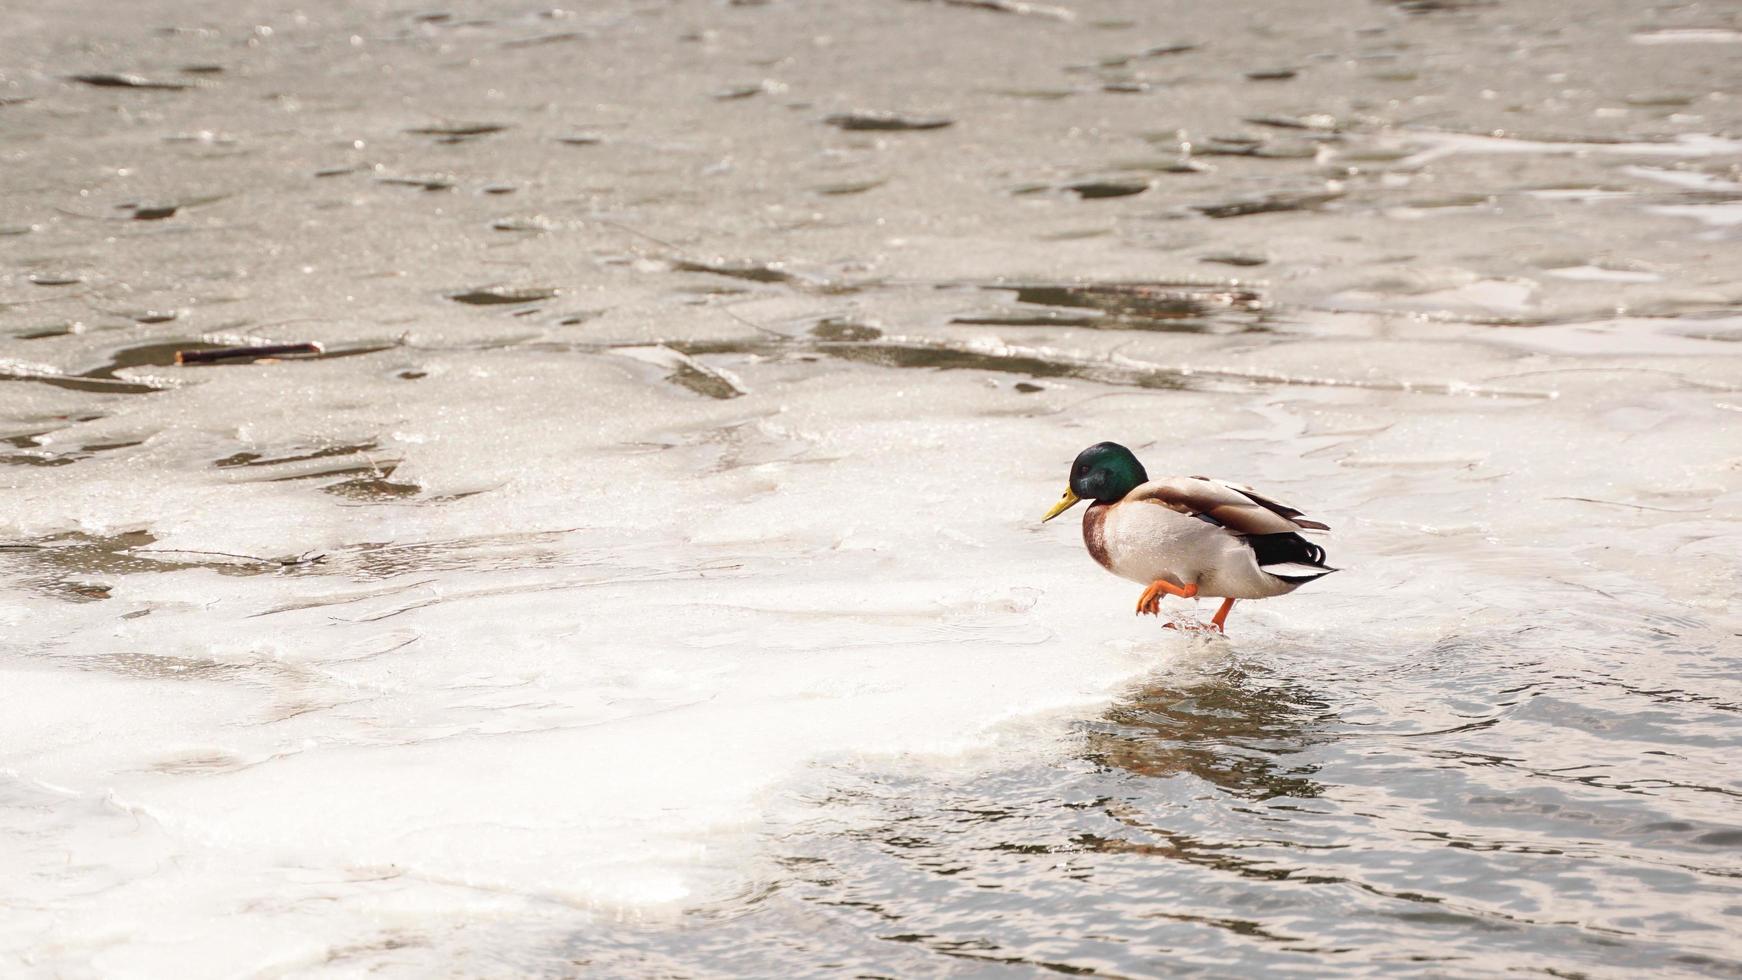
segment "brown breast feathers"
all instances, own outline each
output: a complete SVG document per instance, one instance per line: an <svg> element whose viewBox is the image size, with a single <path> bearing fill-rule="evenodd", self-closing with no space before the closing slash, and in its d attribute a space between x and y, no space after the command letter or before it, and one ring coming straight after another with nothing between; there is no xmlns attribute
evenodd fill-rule
<svg viewBox="0 0 1742 980"><path fill-rule="evenodd" d="M1103 567L1111 572L1112 568L1105 538L1105 521L1110 505L1098 502L1092 504L1085 513L1083 519L1083 536L1088 553Z"/></svg>

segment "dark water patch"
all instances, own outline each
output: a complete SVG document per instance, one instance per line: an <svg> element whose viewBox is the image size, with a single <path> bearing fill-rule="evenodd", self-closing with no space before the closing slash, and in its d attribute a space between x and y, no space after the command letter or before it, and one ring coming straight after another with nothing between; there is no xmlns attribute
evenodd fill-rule
<svg viewBox="0 0 1742 980"><path fill-rule="evenodd" d="M1244 73L1245 78L1252 81L1285 81L1294 79L1299 75L1298 70L1291 68L1272 68L1251 70Z"/></svg>
<svg viewBox="0 0 1742 980"><path fill-rule="evenodd" d="M714 90L709 96L718 101L734 101L746 99L768 92L771 86L765 81L727 86Z"/></svg>
<svg viewBox="0 0 1742 980"><path fill-rule="evenodd" d="M321 487L324 492L353 501L369 503L391 502L418 496L423 488L414 484L395 482L389 479L397 464L387 464L378 475L362 476Z"/></svg>
<svg viewBox="0 0 1742 980"><path fill-rule="evenodd" d="M1190 146L1193 156L1219 156L1285 160L1312 159L1319 153L1321 144L1305 140L1278 140L1242 137L1216 137Z"/></svg>
<svg viewBox="0 0 1742 980"><path fill-rule="evenodd" d="M475 306L515 305L549 300L560 294L557 288L530 286L515 287L498 285L481 287L447 295L451 301Z"/></svg>
<svg viewBox="0 0 1742 980"><path fill-rule="evenodd" d="M1140 59L1146 59L1186 53L1200 49L1201 45L1191 42L1167 42L1150 46L1137 53L1134 57Z"/></svg>
<svg viewBox="0 0 1742 980"><path fill-rule="evenodd" d="M724 400L742 396L746 393L729 379L717 372L694 363L678 363L667 377L669 382L709 398Z"/></svg>
<svg viewBox="0 0 1742 980"><path fill-rule="evenodd" d="M1625 96L1624 101L1627 105L1643 108L1682 108L1691 105L1695 100L1696 96L1679 93L1643 93Z"/></svg>
<svg viewBox="0 0 1742 980"><path fill-rule="evenodd" d="M1001 89L993 90L994 94L1012 98L1034 101L1059 101L1080 93L1078 89L1070 88L1058 88L1056 89Z"/></svg>
<svg viewBox="0 0 1742 980"><path fill-rule="evenodd" d="M21 340L35 340L84 334L86 325L78 321L68 321L62 323L52 324L29 328L25 332L14 335Z"/></svg>
<svg viewBox="0 0 1742 980"><path fill-rule="evenodd" d="M1107 56L1092 66L1071 66L1078 70L1097 70L1123 68L1136 61L1160 58L1188 53L1199 49L1200 45L1187 42L1169 42L1150 46L1132 54Z"/></svg>
<svg viewBox="0 0 1742 980"><path fill-rule="evenodd" d="M402 461L397 459L380 459L370 455L381 449L377 442L295 449L273 456L247 452L239 452L215 461L213 465L221 469L260 472L249 479L274 483L321 480L329 481L319 488L324 492L352 500L366 502L398 500L418 495L423 489L413 484L393 481L391 477Z"/></svg>
<svg viewBox="0 0 1742 980"><path fill-rule="evenodd" d="M403 460L378 458L374 454L382 449L376 441L362 443L288 449L269 455L252 452L239 452L215 461L214 466L241 474L253 471L246 479L263 482L328 481L319 488L324 492L359 502L383 502L401 500L419 495L423 491L420 486L390 479Z"/></svg>
<svg viewBox="0 0 1742 980"><path fill-rule="evenodd" d="M312 556L258 557L211 551L186 551L154 548L157 538L145 529L105 535L70 532L39 538L29 542L0 544L0 554L11 556L24 570L24 587L40 594L67 601L86 602L110 598L113 580L127 575L205 569L232 576L245 576L300 570L314 563Z"/></svg>
<svg viewBox="0 0 1742 980"><path fill-rule="evenodd" d="M583 32L573 31L562 31L535 35L503 41L500 46L505 49L517 49L537 47L555 44L575 42L586 40L589 36Z"/></svg>
<svg viewBox="0 0 1742 980"><path fill-rule="evenodd" d="M825 184L812 188L815 193L825 196L845 196L861 194L882 186L888 181L884 178L870 180Z"/></svg>
<svg viewBox="0 0 1742 980"><path fill-rule="evenodd" d="M240 452L215 460L213 466L222 469L241 467L264 467L358 455L377 451L381 448L378 442L372 442L290 450L287 455L268 456L252 452Z"/></svg>
<svg viewBox="0 0 1742 980"><path fill-rule="evenodd" d="M747 261L716 260L711 262L682 259L672 262L672 268L677 272L698 272L763 283L788 283L796 281L797 277L779 267L779 263L766 263Z"/></svg>
<svg viewBox="0 0 1742 980"><path fill-rule="evenodd" d="M191 198L179 201L140 202L135 200L115 205L115 210L129 212L125 217L112 218L64 208L57 208L61 213L74 217L92 220L157 221L172 218L185 209L207 205L227 199L230 195L221 194Z"/></svg>
<svg viewBox="0 0 1742 980"><path fill-rule="evenodd" d="M28 281L35 285L43 287L62 287L81 284L84 280L81 276L66 274L48 274L32 274L27 277Z"/></svg>
<svg viewBox="0 0 1742 980"><path fill-rule="evenodd" d="M192 64L183 66L178 70L184 74L207 76L221 74L226 71L226 67L216 64Z"/></svg>
<svg viewBox="0 0 1742 980"><path fill-rule="evenodd" d="M666 373L662 380L708 398L724 400L740 397L747 393L734 378L701 362L674 344L656 344L658 345L615 347L610 349L613 353L664 369Z"/></svg>
<svg viewBox="0 0 1742 980"><path fill-rule="evenodd" d="M1498 0L1377 0L1382 4L1393 7L1405 13L1413 15L1451 14L1469 13L1498 6Z"/></svg>
<svg viewBox="0 0 1742 980"><path fill-rule="evenodd" d="M575 133L557 137L556 141L565 145L582 147L603 144L604 136L594 133Z"/></svg>
<svg viewBox="0 0 1742 980"><path fill-rule="evenodd" d="M190 339L161 341L123 348L115 352L108 363L85 374L84 377L114 379L120 370L138 367L165 367L175 365L181 353L222 349L224 345L207 341Z"/></svg>
<svg viewBox="0 0 1742 980"><path fill-rule="evenodd" d="M749 295L751 291L745 287L734 284L709 283L684 284L677 287L674 291L679 294L706 296L736 296Z"/></svg>
<svg viewBox="0 0 1742 980"><path fill-rule="evenodd" d="M314 176L317 178L328 178L345 175L357 172L362 168L354 166L344 166L327 168L315 171Z"/></svg>
<svg viewBox="0 0 1742 980"><path fill-rule="evenodd" d="M1097 310L1118 321L1133 322L1199 319L1217 313L1259 314L1266 308L1258 291L1239 286L1177 283L1014 283L987 285L983 289L1012 292L1017 303L1042 306Z"/></svg>
<svg viewBox="0 0 1742 980"><path fill-rule="evenodd" d="M435 137L437 143L454 144L472 141L481 137L506 131L510 127L502 124L479 123L471 124L438 125L409 128L404 131L409 134Z"/></svg>
<svg viewBox="0 0 1742 980"><path fill-rule="evenodd" d="M154 80L134 74L126 73L89 73L70 76L70 80L95 87L143 90L181 91L194 87L188 83Z"/></svg>
<svg viewBox="0 0 1742 980"><path fill-rule="evenodd" d="M118 349L106 363L76 376L50 371L0 370L0 380L32 381L70 390L127 394L153 393L171 387L167 383L144 379L121 379L117 372L134 367L167 367L175 364L178 351L213 349L223 345L192 339L163 341Z"/></svg>
<svg viewBox="0 0 1742 980"><path fill-rule="evenodd" d="M121 394L145 394L165 390L168 386L158 383L135 381L110 380L80 376L72 376L50 372L21 370L0 366L0 381L16 381L40 383L69 390L100 393Z"/></svg>
<svg viewBox="0 0 1742 980"><path fill-rule="evenodd" d="M1062 188L1086 200L1126 197L1141 194L1149 190L1152 185L1150 179L1139 177L1089 179L1064 184Z"/></svg>
<svg viewBox="0 0 1742 980"><path fill-rule="evenodd" d="M823 120L826 124L848 131L917 131L941 129L953 125L953 120L944 117L909 115L893 112L864 110L830 115Z"/></svg>
<svg viewBox="0 0 1742 980"><path fill-rule="evenodd" d="M411 187L428 192L446 191L455 188L457 181L450 175L427 175L421 176L405 175L377 176L375 182L383 185Z"/></svg>
<svg viewBox="0 0 1742 980"><path fill-rule="evenodd" d="M1178 157L1169 157L1148 159L1138 158L1111 161L1112 166L1120 170L1173 174L1202 174L1210 172L1211 166L1193 160L1183 155Z"/></svg>
<svg viewBox="0 0 1742 980"><path fill-rule="evenodd" d="M1215 155L1224 156L1247 155L1264 142L1263 138L1241 134L1224 134L1211 136L1203 140L1187 144L1194 155Z"/></svg>
<svg viewBox="0 0 1742 980"><path fill-rule="evenodd" d="M293 472L262 474L264 482L290 482L306 480L328 480L334 477L350 477L344 480L325 484L319 488L328 493L359 500L390 499L414 495L422 489L410 484L390 482L390 478L402 461L394 459L378 460L361 450L348 454L317 457L321 462L311 466L279 465Z"/></svg>
<svg viewBox="0 0 1742 980"><path fill-rule="evenodd" d="M37 584L33 590L46 596L72 602L88 602L105 600L112 597L113 585L96 582L84 582L68 580L52 580Z"/></svg>
<svg viewBox="0 0 1742 980"><path fill-rule="evenodd" d="M22 452L0 453L0 465L17 465L41 467L56 467L70 465L107 452L143 445L143 440L75 445L59 449L44 448L38 437L49 433L39 432L0 440L2 444L11 445Z"/></svg>
<svg viewBox="0 0 1742 980"><path fill-rule="evenodd" d="M1239 267L1254 267L1268 264L1269 259L1262 256L1240 253L1216 253L1202 256L1198 259L1201 262Z"/></svg>
<svg viewBox="0 0 1742 980"><path fill-rule="evenodd" d="M1316 210L1322 206L1343 196L1344 192L1340 190L1278 192L1257 197L1234 199L1221 202L1191 205L1190 209L1211 218L1220 219L1280 212Z"/></svg>
<svg viewBox="0 0 1742 980"><path fill-rule="evenodd" d="M883 331L877 327L844 318L831 317L821 320L813 326L809 332L811 336L828 341L867 341L879 339L883 336Z"/></svg>

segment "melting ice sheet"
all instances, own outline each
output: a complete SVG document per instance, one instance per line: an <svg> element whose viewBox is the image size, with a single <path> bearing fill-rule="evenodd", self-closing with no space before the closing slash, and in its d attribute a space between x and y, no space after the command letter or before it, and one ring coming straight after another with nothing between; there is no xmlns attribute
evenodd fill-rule
<svg viewBox="0 0 1742 980"><path fill-rule="evenodd" d="M1260 31L1240 8L1205 10L1192 25L1141 2L1075 12L1018 3L596 4L574 13L481 3L462 13L358 3L246 8L38 6L1 35L0 133L0 972L51 976L940 974L1047 968L1083 974L1501 971L1736 974L1737 795L1742 378L1734 101L1710 90L1729 49L1701 9L1612 7L1572 24L1557 3L1273 4ZM1092 565L1070 520L1038 526L1077 450L1103 438L1131 444L1156 475L1205 473L1255 484L1328 522L1335 575L1291 597L1236 607L1227 641L1180 637L1130 615L1138 590ZM177 351L314 341L321 356L178 366Z"/></svg>

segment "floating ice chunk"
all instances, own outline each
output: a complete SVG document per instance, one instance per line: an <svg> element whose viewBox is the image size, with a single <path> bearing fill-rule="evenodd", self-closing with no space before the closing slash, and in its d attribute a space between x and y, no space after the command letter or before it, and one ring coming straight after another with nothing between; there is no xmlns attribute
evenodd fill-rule
<svg viewBox="0 0 1742 980"><path fill-rule="evenodd" d="M1662 276L1656 273L1639 270L1616 269L1587 264L1546 270L1546 274L1559 278L1580 281L1600 281L1626 283L1645 283L1662 281Z"/></svg>
<svg viewBox="0 0 1742 980"><path fill-rule="evenodd" d="M1742 31L1726 28L1667 28L1634 32L1630 38L1635 44L1681 44L1742 43Z"/></svg>
<svg viewBox="0 0 1742 980"><path fill-rule="evenodd" d="M1412 137L1427 147L1402 160L1399 166L1414 167L1457 154L1476 153L1511 153L1549 155L1593 154L1639 156L1686 157L1715 156L1742 152L1742 139L1704 134L1679 134L1670 140L1621 142L1546 141L1506 135L1483 135L1447 132L1415 132Z"/></svg>

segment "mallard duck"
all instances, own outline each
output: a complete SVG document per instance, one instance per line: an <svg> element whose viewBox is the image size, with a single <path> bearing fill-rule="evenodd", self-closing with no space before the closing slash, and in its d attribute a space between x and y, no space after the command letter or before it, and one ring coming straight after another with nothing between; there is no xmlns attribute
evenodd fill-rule
<svg viewBox="0 0 1742 980"><path fill-rule="evenodd" d="M1271 500L1249 487L1201 477L1174 477L1152 480L1130 449L1109 441L1085 448L1074 461L1063 497L1042 519L1048 521L1085 499L1094 501L1083 516L1083 539L1092 558L1114 574L1147 585L1136 606L1136 614L1160 615L1161 596L1224 598L1209 627L1221 633L1235 600L1281 596L1336 570L1326 565L1324 550L1301 536L1300 530L1329 530L1326 524L1303 518L1300 511Z"/></svg>

